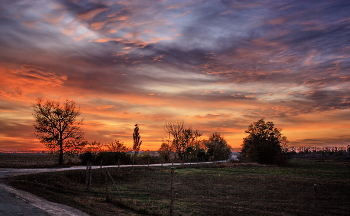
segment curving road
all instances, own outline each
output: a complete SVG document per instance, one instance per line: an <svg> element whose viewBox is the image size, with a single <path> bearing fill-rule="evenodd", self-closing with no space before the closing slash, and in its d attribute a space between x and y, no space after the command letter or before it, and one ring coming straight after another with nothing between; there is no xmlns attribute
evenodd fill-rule
<svg viewBox="0 0 350 216"><path fill-rule="evenodd" d="M24 191L18 190L14 188L4 184L0 184L0 216L33 216L74 216L85 216L89 215L81 211L68 206L63 205L51 202ZM29 174L33 173L44 172L58 171L67 170L67 168L63 169L17 169L5 168L0 170L0 178L9 177L17 175ZM83 167L79 168L82 169Z"/></svg>

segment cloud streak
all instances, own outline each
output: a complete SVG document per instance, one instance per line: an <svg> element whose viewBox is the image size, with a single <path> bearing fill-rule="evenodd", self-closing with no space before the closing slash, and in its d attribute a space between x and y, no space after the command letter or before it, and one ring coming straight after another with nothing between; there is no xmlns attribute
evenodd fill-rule
<svg viewBox="0 0 350 216"><path fill-rule="evenodd" d="M3 130L0 134L1 141L0 149L39 149L43 146L38 143L30 130L32 119L30 106L37 97L58 100L73 99L79 104L85 119L84 129L89 140L108 142L118 139L131 146L133 125L138 122L144 142L143 148L155 150L159 147L164 136L164 122L169 119L181 119L207 135L212 132L222 132L232 147L239 147L249 124L261 118L271 121L283 128L290 141L290 145L339 145L347 142L350 101L350 41L347 36L350 32L349 1L246 1L242 2L201 0L185 1L153 1L147 4L143 1L96 1L80 0L48 1L38 0L30 1L0 1L0 73L2 78L0 82L0 113ZM24 127L25 134L14 133ZM32 144L26 146L29 139Z"/></svg>

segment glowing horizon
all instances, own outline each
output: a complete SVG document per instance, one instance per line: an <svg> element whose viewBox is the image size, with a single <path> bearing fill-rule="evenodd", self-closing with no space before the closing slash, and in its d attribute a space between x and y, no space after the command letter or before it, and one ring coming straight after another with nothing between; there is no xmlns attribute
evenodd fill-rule
<svg viewBox="0 0 350 216"><path fill-rule="evenodd" d="M156 1L148 4L141 0L129 1L118 1L104 0L99 2L87 0L46 1L42 0L26 1L22 0L0 2L0 73L2 78L0 82L0 150L46 150L34 135L31 104L38 98L46 100L74 100L81 110L84 119L82 128L88 141L106 143L118 140L131 147L133 130L136 123L140 126L141 150L158 150L165 135L164 125L167 120L183 120L186 125L199 130L205 139L213 132L220 132L233 148L240 148L248 125L262 118L275 124L290 141L289 146L347 146L350 142L350 41L347 36L350 32L350 5L345 1L333 2L277 1L241 2L229 1L223 2L206 0Z"/></svg>

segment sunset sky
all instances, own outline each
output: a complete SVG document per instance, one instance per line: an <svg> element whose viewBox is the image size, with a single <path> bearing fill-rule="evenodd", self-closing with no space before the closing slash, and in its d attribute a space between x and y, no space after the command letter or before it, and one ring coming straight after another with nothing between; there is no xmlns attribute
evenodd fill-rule
<svg viewBox="0 0 350 216"><path fill-rule="evenodd" d="M46 100L74 100L80 108L84 121L83 129L87 140L106 143L118 140L131 147L134 124L139 124L143 150L158 150L165 136L164 124L168 120L182 120L189 126L202 132L204 139L214 132L220 132L232 147L240 147L249 124L262 118L275 124L290 141L289 146L345 146L350 144L350 1L346 0L273 0L258 1L202 0L56 0L2 0L0 7L0 150L46 150L34 135L31 104L38 98Z"/></svg>

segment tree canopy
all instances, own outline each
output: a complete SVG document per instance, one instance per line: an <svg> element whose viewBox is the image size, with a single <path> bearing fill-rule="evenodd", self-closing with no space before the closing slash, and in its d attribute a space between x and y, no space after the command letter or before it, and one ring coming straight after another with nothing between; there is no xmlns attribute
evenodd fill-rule
<svg viewBox="0 0 350 216"><path fill-rule="evenodd" d="M264 119L261 119L256 122L252 123L245 132L248 136L243 139L243 142L241 154L243 158L253 162L257 162L263 164L279 164L283 163L287 159L283 156L285 145L282 149L282 144L286 145L287 140L285 136L282 136L281 130L276 128L275 127L273 122L265 122Z"/></svg>

